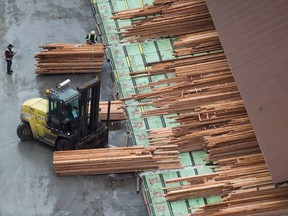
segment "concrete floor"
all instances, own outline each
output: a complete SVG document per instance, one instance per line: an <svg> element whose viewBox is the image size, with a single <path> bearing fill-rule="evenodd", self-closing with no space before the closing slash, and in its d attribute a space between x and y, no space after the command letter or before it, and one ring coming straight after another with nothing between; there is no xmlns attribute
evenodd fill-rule
<svg viewBox="0 0 288 216"><path fill-rule="evenodd" d="M127 216L132 215L143 216L147 214L141 194L136 194L136 180L132 174L118 174L91 176L56 177L53 170L52 161L53 149L37 141L29 142L21 142L16 134L16 129L20 121L20 109L23 102L31 98L42 96L46 88L52 88L69 77L71 81L71 87L75 87L93 78L93 75L63 75L39 76L35 75L34 54L40 50L39 46L50 43L83 43L86 34L96 27L95 20L92 14L89 0L72 0L68 1L60 0L55 1L39 0L1 0L0 5L0 49L4 51L8 44L12 43L17 52L12 65L14 72L12 76L6 74L6 61L1 57L0 64L0 138L0 184L0 216L7 216L107 216ZM107 64L102 73L101 100L111 99L112 90L111 73ZM125 136L125 130L122 124L120 129L114 128L109 137L111 145L120 146L124 144Z"/></svg>

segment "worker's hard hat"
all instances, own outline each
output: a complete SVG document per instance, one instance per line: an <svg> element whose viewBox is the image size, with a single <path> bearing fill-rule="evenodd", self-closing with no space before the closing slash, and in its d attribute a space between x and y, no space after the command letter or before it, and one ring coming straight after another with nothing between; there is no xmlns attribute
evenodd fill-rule
<svg viewBox="0 0 288 216"><path fill-rule="evenodd" d="M91 34L95 34L95 31L91 31Z"/></svg>
<svg viewBox="0 0 288 216"><path fill-rule="evenodd" d="M50 94L50 90L48 89L46 89L45 93L46 95Z"/></svg>

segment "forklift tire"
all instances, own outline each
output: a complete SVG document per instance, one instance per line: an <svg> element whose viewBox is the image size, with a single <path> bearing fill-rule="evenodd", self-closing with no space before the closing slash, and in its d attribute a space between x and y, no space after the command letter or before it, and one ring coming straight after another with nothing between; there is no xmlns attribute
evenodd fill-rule
<svg viewBox="0 0 288 216"><path fill-rule="evenodd" d="M33 139L33 136L31 128L28 122L22 122L18 125L17 130L17 134L19 138L23 141L28 141Z"/></svg>
<svg viewBox="0 0 288 216"><path fill-rule="evenodd" d="M74 149L72 145L71 144L68 139L62 138L58 140L56 144L56 150L59 151L72 150Z"/></svg>

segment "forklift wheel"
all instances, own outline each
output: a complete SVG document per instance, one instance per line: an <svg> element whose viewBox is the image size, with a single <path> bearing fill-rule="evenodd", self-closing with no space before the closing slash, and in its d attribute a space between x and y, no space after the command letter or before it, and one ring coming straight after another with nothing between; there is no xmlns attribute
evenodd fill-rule
<svg viewBox="0 0 288 216"><path fill-rule="evenodd" d="M56 150L59 151L72 150L73 148L69 141L69 140L62 138L63 139L59 139L56 144Z"/></svg>
<svg viewBox="0 0 288 216"><path fill-rule="evenodd" d="M33 135L31 129L31 128L28 122L22 122L18 125L17 130L17 134L19 138L23 141L33 140L31 139L33 139Z"/></svg>

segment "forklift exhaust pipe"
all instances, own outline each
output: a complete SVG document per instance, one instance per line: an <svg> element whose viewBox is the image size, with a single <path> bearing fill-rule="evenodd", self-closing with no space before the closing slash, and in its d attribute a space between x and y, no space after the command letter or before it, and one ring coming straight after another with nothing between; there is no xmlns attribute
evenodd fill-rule
<svg viewBox="0 0 288 216"><path fill-rule="evenodd" d="M64 81L56 86L58 89L62 88L70 83L70 79L68 79Z"/></svg>
<svg viewBox="0 0 288 216"><path fill-rule="evenodd" d="M108 107L107 118L107 124L108 130L109 132L110 122L110 110L111 106L111 102L109 99L108 103Z"/></svg>

